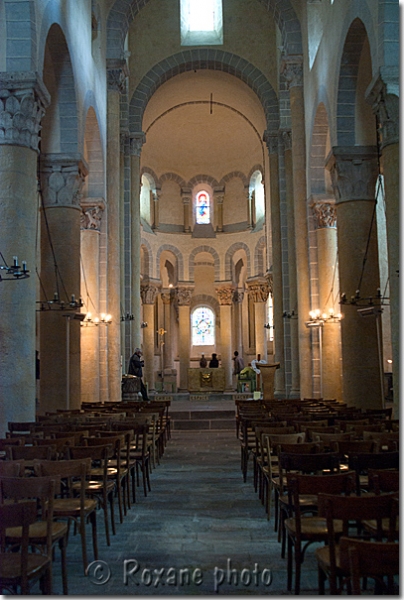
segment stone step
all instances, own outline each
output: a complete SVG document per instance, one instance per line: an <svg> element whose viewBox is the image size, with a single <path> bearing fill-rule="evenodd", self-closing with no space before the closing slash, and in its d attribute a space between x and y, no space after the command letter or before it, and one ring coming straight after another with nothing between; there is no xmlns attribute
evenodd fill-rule
<svg viewBox="0 0 404 600"><path fill-rule="evenodd" d="M208 409L206 410L184 410L180 411L172 410L170 411L171 421L173 431L180 430L230 430L235 428L235 409L223 410Z"/></svg>

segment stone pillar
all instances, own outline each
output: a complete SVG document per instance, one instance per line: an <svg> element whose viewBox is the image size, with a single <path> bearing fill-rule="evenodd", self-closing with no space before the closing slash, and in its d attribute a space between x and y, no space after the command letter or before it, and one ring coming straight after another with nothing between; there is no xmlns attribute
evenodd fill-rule
<svg viewBox="0 0 404 600"><path fill-rule="evenodd" d="M179 332L179 361L180 377L179 392L185 392L188 388L188 369L190 365L190 303L193 291L191 287L179 286L176 290L176 298L178 306L179 326L178 328Z"/></svg>
<svg viewBox="0 0 404 600"><path fill-rule="evenodd" d="M161 190L159 187L154 194L153 192L153 227L154 231L159 229L159 204L161 197Z"/></svg>
<svg viewBox="0 0 404 600"><path fill-rule="evenodd" d="M333 315L338 315L340 311L338 292L339 288L338 265L336 260L337 256L337 228L335 200L316 197L311 204L317 228L318 268L319 304L318 308L327 318ZM322 340L322 355L321 359L322 369L320 375L322 383L322 397L328 399L336 399L342 402L342 368L340 322L329 320L323 325Z"/></svg>
<svg viewBox="0 0 404 600"><path fill-rule="evenodd" d="M215 188L214 191L214 201L217 206L217 228L216 228L218 232L222 232L223 230L223 209L224 193L224 189L225 188L221 187L219 188Z"/></svg>
<svg viewBox="0 0 404 600"><path fill-rule="evenodd" d="M41 368L40 391L40 412L71 408L79 408L81 403L80 380L80 321L73 318L80 309L74 311L74 304L80 297L80 244L81 192L88 170L79 155L47 154L41 156L41 183L43 202L41 213L41 288L40 297L41 303L53 298L55 293L70 312L57 310L40 311L40 346Z"/></svg>
<svg viewBox="0 0 404 600"><path fill-rule="evenodd" d="M190 189L181 189L182 200L184 209L184 232L188 234L191 230L190 223L191 215L192 197L192 193Z"/></svg>
<svg viewBox="0 0 404 600"><path fill-rule="evenodd" d="M140 290L143 307L143 318L147 325L143 331L144 348L143 349L145 365L144 370L144 379L148 384L148 391L154 391L155 387L154 374L155 370L154 365L154 355L156 330L154 306L158 291L158 286L150 283L142 284Z"/></svg>
<svg viewBox="0 0 404 600"><path fill-rule="evenodd" d="M275 362L280 362L280 368L276 371L275 380L275 397L285 397L285 365L284 342L283 299L282 266L281 225L280 205L279 180L278 137L278 133L264 132L264 140L267 144L269 155L270 181L270 202L266 199L266 212L271 214L272 256L273 294L274 330L274 356Z"/></svg>
<svg viewBox="0 0 404 600"><path fill-rule="evenodd" d="M306 181L306 150L304 96L303 91L303 67L301 57L290 56L283 59L282 71L289 86L292 132L293 189L294 205L294 217L296 248L297 295L298 315L300 387L300 397L312 397L312 375L310 333L305 325L310 309L310 299L309 294L310 286L308 248L308 239Z"/></svg>
<svg viewBox="0 0 404 600"><path fill-rule="evenodd" d="M125 153L128 136L127 132L121 132L120 137L120 187L119 224L120 232L119 236L120 240L120 316L125 315L125 205ZM126 330L126 321L120 319L121 356L121 374L126 372L126 350L125 346Z"/></svg>
<svg viewBox="0 0 404 600"><path fill-rule="evenodd" d="M164 354L164 365L165 369L173 369L174 367L172 352L172 342L173 330L171 320L171 315L172 297L171 290L165 290L161 295L162 300L164 308L164 313L163 326L167 333L165 333L163 350Z"/></svg>
<svg viewBox="0 0 404 600"><path fill-rule="evenodd" d="M341 325L344 402L363 408L379 408L383 406L383 400L378 345L379 347L378 324L374 316L362 317L357 312L358 307L355 303L356 290L361 298L375 297L379 285L377 232L375 217L375 184L377 176L377 148L371 147L352 146L354 147L334 147L327 164L330 171L335 192L337 212L340 286L341 293L353 299L353 304L349 303L341 306L343 319ZM367 248L367 258L364 270L362 266Z"/></svg>
<svg viewBox="0 0 404 600"><path fill-rule="evenodd" d="M282 136L284 147L286 198L288 233L287 239L288 251L289 293L289 312L292 316L290 322L291 373L292 373L290 398L300 398L300 378L299 355L299 331L297 313L298 306L297 289L296 253L295 234L294 196L293 189L293 171L292 148L292 136L290 130L283 130Z"/></svg>
<svg viewBox="0 0 404 600"><path fill-rule="evenodd" d="M254 303L255 327L255 348L256 354L260 354L263 360L267 360L267 349L266 330L264 326L267 321L266 304L270 290L268 279L261 277L247 279L248 292Z"/></svg>
<svg viewBox="0 0 404 600"><path fill-rule="evenodd" d="M234 317L234 329L235 335L234 346L234 350L237 350L242 357L243 355L243 348L242 325L242 305L244 297L244 290L240 289L236 289L233 295Z"/></svg>
<svg viewBox="0 0 404 600"><path fill-rule="evenodd" d="M247 207L247 213L248 227L249 229L253 229L252 208L250 193L249 187L247 184L244 189L245 189L245 195Z"/></svg>
<svg viewBox="0 0 404 600"><path fill-rule="evenodd" d="M131 173L131 233L131 311L134 318L132 322L131 338L132 342L132 350L141 345L141 332L140 328L141 318L141 304L140 300L141 272L140 258L141 238L140 201L141 180L140 171L140 159L142 146L145 142L145 134L142 132L130 135ZM143 314L143 321L147 320Z"/></svg>
<svg viewBox="0 0 404 600"><path fill-rule="evenodd" d="M399 80L398 67L394 68L390 67L390 70L384 69L372 84L368 98L378 119L380 128L382 156L381 160L385 191L385 203L387 230L387 240L389 271L390 303L391 335L392 340L394 419L399 417L400 342L400 295L399 276L400 240L400 192L399 179L400 175L399 148Z"/></svg>
<svg viewBox="0 0 404 600"><path fill-rule="evenodd" d="M226 286L219 286L216 290L220 306L220 331L221 343L220 347L221 351L221 361L225 374L225 389L229 391L233 389L232 373L233 369L232 358L233 354L232 337L232 328L231 324L234 289L232 286L227 284Z"/></svg>
<svg viewBox="0 0 404 600"><path fill-rule="evenodd" d="M128 72L125 60L117 60L107 59L107 81L108 85L107 100L107 150L106 154L107 166L106 174L107 192L107 241L108 245L107 264L107 283L108 313L112 316L112 321L108 328L108 342L107 349L109 401L119 401L121 397L121 343L120 320L120 306L121 302L120 293L120 226L119 222L120 212L120 123L120 96L125 90L125 82Z"/></svg>
<svg viewBox="0 0 404 600"><path fill-rule="evenodd" d="M100 225L105 205L102 200L86 198L81 204L82 211L81 221L81 294L84 304L84 311L91 314L91 318L99 317L99 263L100 241ZM100 402L100 357L99 328L105 325L97 326L91 323L82 322L81 327L80 352L81 402Z"/></svg>
<svg viewBox="0 0 404 600"><path fill-rule="evenodd" d="M0 303L1 309L0 330L0 436L4 437L8 421L35 421L36 380L35 375L35 310L37 278L35 274L36 258L37 213L38 209L36 174L40 123L50 99L49 95L41 79L34 72L8 73L2 72L0 76L0 111L2 115L0 126L0 202L1 250L7 263L13 266L13 256L17 256L19 263L26 261L30 276L19 281L0 281Z"/></svg>

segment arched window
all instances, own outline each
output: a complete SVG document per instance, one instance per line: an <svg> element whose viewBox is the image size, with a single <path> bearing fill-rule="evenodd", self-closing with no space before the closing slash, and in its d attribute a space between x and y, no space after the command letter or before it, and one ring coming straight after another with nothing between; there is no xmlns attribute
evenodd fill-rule
<svg viewBox="0 0 404 600"><path fill-rule="evenodd" d="M196 224L208 224L211 222L210 213L210 196L205 190L201 190L203 191L198 192L195 199L196 217Z"/></svg>
<svg viewBox="0 0 404 600"><path fill-rule="evenodd" d="M192 333L192 344L195 346L210 346L215 344L215 320L213 311L207 307L198 307L193 311L191 319Z"/></svg>

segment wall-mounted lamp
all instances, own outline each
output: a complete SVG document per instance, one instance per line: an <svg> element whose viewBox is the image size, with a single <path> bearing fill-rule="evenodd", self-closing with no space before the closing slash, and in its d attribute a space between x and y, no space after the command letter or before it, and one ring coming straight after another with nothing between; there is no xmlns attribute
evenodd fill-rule
<svg viewBox="0 0 404 600"><path fill-rule="evenodd" d="M112 316L109 314L102 313L100 317L93 317L91 313L87 313L84 317L83 321L81 325L86 327L91 326L98 326L101 324L110 325L112 321ZM80 313L83 314L84 316L84 313Z"/></svg>
<svg viewBox="0 0 404 600"><path fill-rule="evenodd" d="M347 299L346 293L342 293L340 297L340 305L353 305L361 307L374 306L389 305L389 298L382 295L380 288L377 288L375 295L370 297L361 297L360 291L358 288L355 292L355 294L350 297L350 300Z"/></svg>
<svg viewBox="0 0 404 600"><path fill-rule="evenodd" d="M21 267L18 264L18 257L16 256L13 257L13 265L8 265L5 260L2 254L0 253L2 260L3 258L4 265L0 265L0 281L7 280L13 280L24 279L29 277L29 270L27 270L27 265L26 261L22 261ZM6 276L2 276L1 271L2 270L6 272Z"/></svg>
<svg viewBox="0 0 404 600"><path fill-rule="evenodd" d="M272 329L276 328L274 326L269 324L270 323L266 323L265 325L264 323L264 328L269 329L267 330Z"/></svg>
<svg viewBox="0 0 404 600"><path fill-rule="evenodd" d="M52 300L38 301L40 305L39 311L60 310L77 310L83 306L83 302L80 297L78 301L73 293L71 296L70 301L66 302L60 298L58 292L55 290Z"/></svg>
<svg viewBox="0 0 404 600"><path fill-rule="evenodd" d="M121 318L121 322L130 321L134 320L134 315L132 314L126 313L126 315L122 315Z"/></svg>
<svg viewBox="0 0 404 600"><path fill-rule="evenodd" d="M142 327L140 328L144 328L148 327L148 323L146 322L142 322L140 326Z"/></svg>
<svg viewBox="0 0 404 600"><path fill-rule="evenodd" d="M305 323L307 327L311 327L321 325L325 323L335 323L340 322L342 318L342 314L340 313L335 314L334 309L330 308L327 312L322 312L318 309L310 311L309 314L310 320Z"/></svg>
<svg viewBox="0 0 404 600"><path fill-rule="evenodd" d="M298 317L297 312L296 314L294 310L290 311L292 312L284 311L283 314L283 318L284 318L293 319L291 318L297 319Z"/></svg>

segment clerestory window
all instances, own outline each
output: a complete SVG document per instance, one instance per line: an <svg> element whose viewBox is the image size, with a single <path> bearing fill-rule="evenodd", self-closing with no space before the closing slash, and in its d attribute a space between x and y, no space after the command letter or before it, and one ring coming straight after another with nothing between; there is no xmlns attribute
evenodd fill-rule
<svg viewBox="0 0 404 600"><path fill-rule="evenodd" d="M223 44L223 28L222 5L222 0L180 0L181 30L181 45L187 46L194 45L218 45Z"/></svg>
<svg viewBox="0 0 404 600"><path fill-rule="evenodd" d="M201 190L203 191L198 192L195 199L196 221L197 224L209 224L211 221L210 198L209 194L205 190Z"/></svg>

